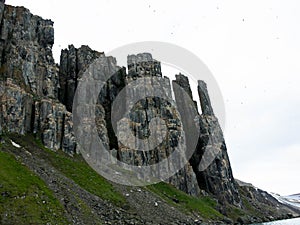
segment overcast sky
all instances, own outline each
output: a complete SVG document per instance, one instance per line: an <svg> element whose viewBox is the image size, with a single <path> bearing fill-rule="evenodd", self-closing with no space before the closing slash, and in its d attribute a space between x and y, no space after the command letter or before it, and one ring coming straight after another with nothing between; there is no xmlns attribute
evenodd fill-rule
<svg viewBox="0 0 300 225"><path fill-rule="evenodd" d="M32 13L51 19L55 22L55 34L54 57L59 63L60 50L73 43L77 48L84 44L98 51L108 52L117 47L134 42L145 41L161 41L173 43L190 50L200 58L211 70L221 89L224 98L226 110L226 127L224 131L228 149L235 177L251 183L260 188L284 195L300 192L299 166L300 158L300 97L300 1L283 0L279 1L274 0L222 1L211 0L207 1L193 0L178 1L172 0L155 1L127 0L87 0L83 1L73 0L32 0L28 1L16 0L6 0L6 4L17 5L22 5L30 9Z"/></svg>

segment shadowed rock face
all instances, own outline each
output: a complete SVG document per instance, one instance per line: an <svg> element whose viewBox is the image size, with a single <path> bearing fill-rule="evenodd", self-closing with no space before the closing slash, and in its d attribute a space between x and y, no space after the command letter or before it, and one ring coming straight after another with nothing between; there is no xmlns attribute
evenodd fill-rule
<svg viewBox="0 0 300 225"><path fill-rule="evenodd" d="M201 188L217 196L220 202L233 204L237 206L241 206L241 202L237 187L232 172L223 133L217 118L214 115L209 96L206 84L204 81L198 81L198 92L201 104L202 114L199 119L200 127L200 137L197 149L192 159L193 163L193 167L197 175L198 182L200 187ZM205 161L211 162L210 164L205 165ZM214 157L211 156L212 153Z"/></svg>
<svg viewBox="0 0 300 225"><path fill-rule="evenodd" d="M198 82L198 92L200 100L201 107L202 113L203 115L207 115L214 116L214 114L213 109L211 104L210 99L208 92L206 83L204 81L200 80Z"/></svg>
<svg viewBox="0 0 300 225"><path fill-rule="evenodd" d="M221 203L228 203L240 206L241 203L237 187L232 172L225 142L221 128L216 117L202 114L199 119L200 127L200 137L197 148L191 160L191 163L197 176L199 187L214 195L219 199ZM205 163L207 161L211 163L209 165Z"/></svg>
<svg viewBox="0 0 300 225"><path fill-rule="evenodd" d="M199 123L200 135L198 139L198 143L190 162L197 177L199 188L216 196L221 203L228 203L240 206L240 197L233 177L229 159L228 156L225 142L221 128L217 119L214 115L209 96L206 84L204 81L198 81L198 90L202 112L201 116L195 109L197 104L193 99L188 79L185 75L179 74L173 82L173 88L178 108L181 114L190 115L185 122L185 124L190 123L190 128L195 121L190 118L195 118ZM193 133L190 129L185 131L187 142L187 148L193 147L189 145L195 137L193 137ZM190 101L182 101L183 97L179 91L179 87L174 84L179 85L190 97Z"/></svg>
<svg viewBox="0 0 300 225"><path fill-rule="evenodd" d="M103 141L112 149L118 149L118 142L113 127L111 117L111 113L112 104L116 97L125 85L126 68L117 66L115 58L110 56L106 57L104 53L95 51L86 46L82 46L78 49L71 45L66 49L62 50L60 59L59 80L60 85L59 94L59 99L66 107L68 111L72 111L74 95L79 81L87 70L89 70L93 63L97 64L99 71L93 75L96 80L103 80L104 83L102 88L99 92L96 115L96 123L98 127L98 133ZM114 115L119 115L121 112L114 111ZM122 110L121 106L118 110Z"/></svg>

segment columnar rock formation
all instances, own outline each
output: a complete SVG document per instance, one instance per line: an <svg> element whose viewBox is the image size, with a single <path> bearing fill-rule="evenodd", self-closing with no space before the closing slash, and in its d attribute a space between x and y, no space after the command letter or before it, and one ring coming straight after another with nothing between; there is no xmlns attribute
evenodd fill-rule
<svg viewBox="0 0 300 225"><path fill-rule="evenodd" d="M217 119L214 115L206 86L203 81L199 81L199 94L201 105L202 115L198 114L196 101L194 101L187 77L181 74L176 76L176 80L172 82L175 98L173 100L171 86L169 78L163 77L160 63L152 58L151 54L146 53L128 56L128 75L125 68L117 67L115 57L106 57L104 53L93 51L87 46L83 46L78 49L71 45L61 53L60 65L55 65L52 53L52 46L54 42L54 35L53 22L33 15L26 8L7 6L1 0L0 5L0 54L0 133L13 132L22 134L33 133L40 138L46 147L55 150L61 149L70 154L78 153L78 149L73 132L72 115L72 108L75 91L86 69L97 59L101 73L110 78L105 80L105 84L99 94L96 113L96 122L98 129L98 134L111 150L116 149L118 160L131 164L140 166L156 164L171 155L178 147L182 152L195 151L192 157L181 170L171 177L168 181L178 188L192 195L198 195L200 189L213 194L223 203L240 204L239 196L232 173L222 132ZM126 86L125 102L120 102L112 113L113 103L118 100L118 96ZM177 163L182 163L187 155L183 154L178 158L178 162L170 162L166 171L173 167ZM128 120L122 121L125 112ZM206 169L204 159L207 163L212 158ZM182 115L189 115L190 120ZM145 148L149 151L138 151ZM148 97L143 96L150 93ZM140 95L140 99L135 98Z"/></svg>
<svg viewBox="0 0 300 225"><path fill-rule="evenodd" d="M49 20L45 20L37 16L32 15L29 10L22 7L3 6L2 2L0 15L1 20L0 47L1 56L0 61L1 75L1 80L8 78L13 78L14 82L27 91L34 95L53 98L57 98L58 76L58 68L52 56L52 46L54 42L54 35L53 22Z"/></svg>
<svg viewBox="0 0 300 225"><path fill-rule="evenodd" d="M62 149L71 154L76 153L76 145L72 130L71 114L67 112L65 106L58 101L58 67L54 62L52 54L52 46L54 42L54 35L53 22L49 20L45 20L37 16L32 15L29 10L22 7L15 7L4 5L4 1L0 3L0 16L1 20L0 29L0 52L1 56L0 61L0 85L1 89L0 98L1 104L0 133L7 132L14 132L22 134L31 132L36 134L38 138L41 138L45 146L54 150Z"/></svg>
<svg viewBox="0 0 300 225"><path fill-rule="evenodd" d="M240 206L241 202L235 181L232 172L225 142L223 134L218 120L214 115L206 85L203 81L198 81L198 91L200 99L202 114L199 119L200 135L198 146L191 160L193 167L198 179L199 187L217 196L221 203L228 202L235 205Z"/></svg>
<svg viewBox="0 0 300 225"><path fill-rule="evenodd" d="M68 111L72 111L73 100L78 83L78 79L81 77L80 72L83 73L86 68L96 59L100 57L104 57L104 53L94 51L87 46L82 46L78 49L71 45L68 48L61 51L60 63L59 72L59 82L60 86L59 93L59 99L66 107Z"/></svg>
<svg viewBox="0 0 300 225"><path fill-rule="evenodd" d="M191 118L197 118L199 124L200 134L197 147L190 161L197 178L199 187L204 190L218 197L219 201L223 203L228 202L235 205L240 206L241 202L237 188L233 176L222 131L217 119L214 115L209 96L206 84L204 81L198 81L198 91L202 114L200 115L195 110L197 103L194 101L188 79L185 75L179 74L173 82L173 87L178 108L181 114L185 114L190 115L185 124L190 124L189 127L192 127L191 123L196 122ZM190 130L186 130L187 148L191 148L190 144L195 137L191 136L196 132L191 132ZM178 90L181 88L190 96L190 100L182 101L183 97L181 92Z"/></svg>
<svg viewBox="0 0 300 225"><path fill-rule="evenodd" d="M156 164L168 158L176 149L180 152L186 153L186 143L181 121L180 116L177 110L176 102L172 98L172 92L169 78L162 76L160 62L153 59L151 54L146 53L135 55L129 55L127 59L128 63L128 76L126 76L126 106L130 111L129 115L130 126L126 126L126 121L121 123L118 130L121 135L121 141L119 138L119 152L120 160L135 165L151 165ZM169 182L178 188L192 195L197 195L199 192L196 177L191 167L188 162L181 170L169 179ZM169 160L167 165L160 167L158 171L153 171L153 173L168 173L185 162L185 155L181 155L175 160ZM127 141L127 145L123 143Z"/></svg>
<svg viewBox="0 0 300 225"><path fill-rule="evenodd" d="M210 99L208 92L206 83L203 81L199 80L198 83L198 92L200 100L201 107L202 113L203 115L207 115L214 116L214 114L213 109L211 104Z"/></svg>

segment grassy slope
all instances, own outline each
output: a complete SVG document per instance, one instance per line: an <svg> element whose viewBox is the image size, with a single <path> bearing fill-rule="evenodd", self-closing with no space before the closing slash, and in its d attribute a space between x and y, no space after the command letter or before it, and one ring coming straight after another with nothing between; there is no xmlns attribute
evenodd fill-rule
<svg viewBox="0 0 300 225"><path fill-rule="evenodd" d="M182 210L186 212L195 212L201 215L201 217L205 218L206 219L214 219L218 220L223 218L224 216L221 214L215 209L217 204L212 198L208 197L202 197L196 198L189 195L177 189L171 185L166 183L161 182L161 183L156 184L148 186L147 188L151 191L157 194L167 201L170 204L180 208Z"/></svg>
<svg viewBox="0 0 300 225"><path fill-rule="evenodd" d="M0 215L5 215L5 209L14 212L19 212L24 215L27 214L27 220L30 216L35 221L49 217L49 221L59 218L63 218L62 215L63 210L58 201L53 196L51 192L39 178L33 175L30 171L15 160L14 157L0 151L0 185L5 186L12 196L22 196L25 192L28 197L23 200L17 199L12 201L8 201L9 198L0 197ZM10 138L14 139L18 144L32 148L38 148L51 164L57 169L83 188L88 191L119 206L123 205L126 201L121 193L115 190L112 184L99 175L85 162L81 156L71 157L60 151L54 152L46 148L38 141L33 137L29 135L25 137L10 135ZM164 183L160 183L146 187L146 189L157 194L172 206L176 207L185 212L195 212L205 219L219 220L225 217L216 210L217 203L211 197L200 197L198 198L192 197L180 191L171 185ZM38 196L43 196L49 204L42 204L43 200L36 199L32 193L38 193ZM18 215L18 219L22 219L22 215ZM10 140L7 136L5 140ZM0 188L1 193L4 188ZM50 207L53 212L50 213ZM63 221L58 223L63 224Z"/></svg>
<svg viewBox="0 0 300 225"><path fill-rule="evenodd" d="M0 223L8 222L11 224L43 224L49 222L52 224L67 224L67 221L63 218L64 210L57 199L53 195L53 194L46 186L44 182L16 160L12 155L0 151Z"/></svg>
<svg viewBox="0 0 300 225"><path fill-rule="evenodd" d="M100 197L115 202L113 203L121 204L125 203L124 197L113 189L113 186L102 177L97 174L94 170L90 168L86 162L80 156L70 157L64 153L60 151L56 153L45 148L38 142L39 148L44 148L47 153L53 165L70 178L72 179L83 188ZM213 219L220 219L224 216L218 212L215 208L217 203L209 197L201 197L197 198L190 196L183 192L177 189L171 185L164 183L160 183L154 185L148 186L147 189L159 195L170 204L186 212L195 212L200 214L202 218ZM176 204L172 199L177 198L180 201Z"/></svg>
<svg viewBox="0 0 300 225"><path fill-rule="evenodd" d="M114 202L115 203L121 203L121 204L125 202L124 198L118 193L114 191L113 186L109 183L102 177L98 175L95 171L91 169L85 161L80 156L76 156L72 158L68 156L62 152L55 153L46 149L53 165L61 170L65 174L72 179L81 186L87 190L103 198ZM224 216L218 212L215 208L217 203L209 197L201 197L197 198L190 196L183 192L168 184L162 182L162 183L157 184L149 186L147 189L159 195L170 204L186 212L195 212L200 214L202 218L213 219L220 219ZM175 198L180 201L176 204L171 198ZM40 147L44 147L40 144L39 142Z"/></svg>
<svg viewBox="0 0 300 225"><path fill-rule="evenodd" d="M87 163L83 161L81 157L77 157L71 158L61 152L57 153L49 152L49 158L51 161L52 165L84 189L95 195L96 195L103 199L108 200L118 205L125 203L125 199L122 194L116 191L111 183L110 183L101 176L94 171L91 167L89 167Z"/></svg>
<svg viewBox="0 0 300 225"><path fill-rule="evenodd" d="M26 139L19 143L23 146L30 145L34 145L44 150L43 152L52 165L66 176L71 179L81 187L91 193L98 196L103 199L110 201L115 204L120 206L124 204L126 201L123 195L114 189L113 185L110 183L91 168L84 160L81 156L76 156L72 157L68 155L61 151L54 152L44 147L41 142L35 139L31 136L27 136Z"/></svg>

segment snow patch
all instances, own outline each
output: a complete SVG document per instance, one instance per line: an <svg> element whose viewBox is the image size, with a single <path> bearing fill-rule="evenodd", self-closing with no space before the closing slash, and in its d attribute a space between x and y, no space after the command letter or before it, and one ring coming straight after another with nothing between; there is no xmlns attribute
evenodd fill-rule
<svg viewBox="0 0 300 225"><path fill-rule="evenodd" d="M16 143L11 140L10 140L13 146L17 148L21 148L21 146L20 145Z"/></svg>
<svg viewBox="0 0 300 225"><path fill-rule="evenodd" d="M299 195L282 196L281 196L278 194L274 193L270 193L273 197L277 199L280 203L287 205L289 205L295 207L300 208L300 202Z"/></svg>

